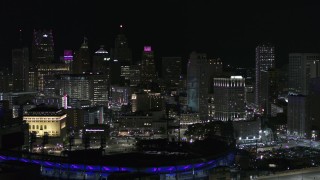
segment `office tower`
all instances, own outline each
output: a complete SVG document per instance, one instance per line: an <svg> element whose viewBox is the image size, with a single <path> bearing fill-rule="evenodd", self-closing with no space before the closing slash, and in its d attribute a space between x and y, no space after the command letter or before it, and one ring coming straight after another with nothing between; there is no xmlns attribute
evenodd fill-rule
<svg viewBox="0 0 320 180"><path fill-rule="evenodd" d="M111 92L110 98L111 96L110 100L111 102L109 103L111 108L113 109L117 109L119 110L124 105L128 105L129 103L130 88L128 87L112 86L111 89L110 94Z"/></svg>
<svg viewBox="0 0 320 180"><path fill-rule="evenodd" d="M308 95L308 91L309 83L310 78L314 78L319 76L320 74L319 67L320 69L319 59L320 61L320 54L316 53L290 53L289 56L289 69L288 78L289 82L288 84L289 88L289 92L296 94Z"/></svg>
<svg viewBox="0 0 320 180"><path fill-rule="evenodd" d="M262 75L261 77L261 72L264 71L268 71L273 68L275 67L275 47L269 44L264 44L256 47L255 52L256 53L255 66L256 73L255 78L256 83L255 86L255 102L259 109L259 111L262 111L263 107L263 103L261 95L262 88L261 83L262 83L268 80L267 79L263 79Z"/></svg>
<svg viewBox="0 0 320 180"><path fill-rule="evenodd" d="M37 76L38 68L34 66L30 65L32 66L29 66L28 77L28 86L27 91L36 91L38 86Z"/></svg>
<svg viewBox="0 0 320 180"><path fill-rule="evenodd" d="M171 88L178 87L181 74L182 65L181 64L181 57L163 57L162 60L162 76L167 88Z"/></svg>
<svg viewBox="0 0 320 180"><path fill-rule="evenodd" d="M214 119L216 120L227 121L232 120L230 121L246 120L245 103L245 80L246 79L241 76L230 76L232 77L222 78L214 78L214 107L215 105L214 114Z"/></svg>
<svg viewBox="0 0 320 180"><path fill-rule="evenodd" d="M294 135L302 137L306 137L307 134L310 130L310 123L307 122L307 118L306 100L306 96L302 95L289 95L288 98L287 124L287 128L288 134Z"/></svg>
<svg viewBox="0 0 320 180"><path fill-rule="evenodd" d="M260 87L261 87L260 91L260 95L261 99L260 100L263 113L267 115L267 116L271 116L271 105L273 102L274 104L277 99L280 92L278 84L279 84L279 71L275 69L271 69L267 71L264 71L264 70L260 72L261 79L263 79L264 80L260 82Z"/></svg>
<svg viewBox="0 0 320 180"><path fill-rule="evenodd" d="M119 61L121 65L127 65L127 66L131 64L132 62L132 51L128 46L128 44L127 39L123 32L124 30L124 29L123 25L120 25L120 34L118 34L115 40L115 49L114 47L111 51L112 58L114 61L114 59Z"/></svg>
<svg viewBox="0 0 320 180"><path fill-rule="evenodd" d="M164 106L164 101L163 96L159 93L141 92L139 93L134 93L131 95L132 107L132 112L143 111L159 111L163 110Z"/></svg>
<svg viewBox="0 0 320 180"><path fill-rule="evenodd" d="M28 48L19 48L17 49L13 49L12 52L12 65L13 85L13 90L16 91L26 91L28 86L28 82L29 60L29 52Z"/></svg>
<svg viewBox="0 0 320 180"><path fill-rule="evenodd" d="M155 82L157 79L158 75L156 71L154 56L154 52L152 51L151 46L144 46L144 49L142 53L141 69L140 74L140 83L144 85L145 86L149 86L147 85L151 82Z"/></svg>
<svg viewBox="0 0 320 180"><path fill-rule="evenodd" d="M217 77L221 75L223 70L223 64L220 58L215 59L211 59L211 58L207 60L207 66L208 70L207 71L207 75L209 79L208 80L208 92L209 94L213 94L213 81L214 77Z"/></svg>
<svg viewBox="0 0 320 180"><path fill-rule="evenodd" d="M34 30L33 36L32 53L32 64L35 65L45 63L52 63L54 59L54 44L52 30L46 31L48 30L42 30L44 31L39 30L39 31Z"/></svg>
<svg viewBox="0 0 320 180"><path fill-rule="evenodd" d="M126 85L128 85L129 81L130 71L130 67L132 63L132 52L131 48L129 48L128 44L127 39L123 32L124 30L124 26L120 24L120 32L117 36L115 40L115 47L111 49L111 72L112 75L111 80L111 84Z"/></svg>
<svg viewBox="0 0 320 180"><path fill-rule="evenodd" d="M110 56L108 52L104 48L104 46L100 46L100 49L95 52L93 58L93 67L92 71L96 73L98 72L101 73L108 74L109 72L109 66Z"/></svg>
<svg viewBox="0 0 320 180"><path fill-rule="evenodd" d="M48 92L54 86L54 91L49 94L55 93L58 95L63 96L67 95L70 98L81 100L90 100L93 105L101 105L108 106L108 93L109 85L107 76L103 74L86 73L86 74L71 74L58 75L54 77L54 85L50 83L45 88ZM53 79L50 76L49 79ZM49 81L48 79L44 81Z"/></svg>
<svg viewBox="0 0 320 180"><path fill-rule="evenodd" d="M90 86L93 90L92 91L92 101L93 105L102 105L106 107L108 106L108 101L109 87L110 89L109 83L109 79L107 75L103 74L96 74L89 76L89 78L91 83Z"/></svg>
<svg viewBox="0 0 320 180"><path fill-rule="evenodd" d="M73 65L72 67L73 63L73 51L71 50L64 50L63 63L68 64L69 66L70 73L74 72L73 71Z"/></svg>
<svg viewBox="0 0 320 180"><path fill-rule="evenodd" d="M140 84L140 66L138 65L131 65L130 68L129 75L130 85L131 87L135 87L139 85L137 84Z"/></svg>
<svg viewBox="0 0 320 180"><path fill-rule="evenodd" d="M130 85L131 69L131 68L133 65L128 66L124 65L122 65L121 68L120 72L121 80L123 81L122 84L126 86L129 86Z"/></svg>
<svg viewBox="0 0 320 180"><path fill-rule="evenodd" d="M83 72L87 72L92 70L90 56L87 40L86 36L85 38L84 36L84 41L81 46L79 50L75 53L75 57L73 63L73 73L76 74L82 74Z"/></svg>
<svg viewBox="0 0 320 180"><path fill-rule="evenodd" d="M202 54L194 52L191 52L189 60L187 70L187 99L188 107L192 109L190 110L194 112L199 112L200 118L201 120L205 121L207 120L208 112L208 96L209 78L208 74L209 72L206 54Z"/></svg>
<svg viewBox="0 0 320 180"><path fill-rule="evenodd" d="M83 122L84 120L84 125L91 124L102 124L104 122L104 118L103 114L104 110L103 111L103 106L94 106L96 107L91 107L85 108L83 109L84 113L84 117Z"/></svg>
<svg viewBox="0 0 320 180"><path fill-rule="evenodd" d="M13 80L12 76L13 77L8 71L9 70L2 69L4 70L0 70L0 92L8 92L12 91L13 87Z"/></svg>
<svg viewBox="0 0 320 180"><path fill-rule="evenodd" d="M305 121L311 124L309 126L313 127L312 128L311 130L312 132L308 132L307 134L310 138L310 133L311 133L311 137L314 139L318 139L320 134L320 113L319 109L320 105L320 77L315 77L317 78L312 78L310 79L309 88L309 92L307 98L307 121Z"/></svg>
<svg viewBox="0 0 320 180"><path fill-rule="evenodd" d="M34 84L37 84L37 90L41 92L45 91L44 90L45 79L43 78L46 76L52 76L60 74L69 74L70 70L69 68L70 68L68 64L55 64L52 63L48 64L41 64L38 66L37 73L37 82Z"/></svg>

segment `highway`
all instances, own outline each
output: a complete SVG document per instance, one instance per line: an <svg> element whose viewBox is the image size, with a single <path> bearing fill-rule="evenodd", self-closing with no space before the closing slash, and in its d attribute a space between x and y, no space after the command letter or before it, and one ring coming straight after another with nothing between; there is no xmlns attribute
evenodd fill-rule
<svg viewBox="0 0 320 180"><path fill-rule="evenodd" d="M267 176L261 176L254 179L261 180L320 180L320 167L317 167L313 168L309 168L298 170L293 170L282 172L281 172Z"/></svg>

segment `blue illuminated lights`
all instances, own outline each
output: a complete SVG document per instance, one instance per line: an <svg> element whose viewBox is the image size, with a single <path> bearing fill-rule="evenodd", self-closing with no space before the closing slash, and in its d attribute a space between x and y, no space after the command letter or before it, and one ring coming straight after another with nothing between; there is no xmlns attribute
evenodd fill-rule
<svg viewBox="0 0 320 180"><path fill-rule="evenodd" d="M26 162L24 163L30 162L30 160L23 158L20 159L21 162Z"/></svg>
<svg viewBox="0 0 320 180"><path fill-rule="evenodd" d="M97 173L101 176L107 177L110 173L119 172L128 172L132 173L137 172L141 173L162 174L182 173L186 173L198 170L211 169L220 165L224 166L228 165L232 165L234 161L235 155L231 153L224 157L218 158L217 159L203 162L194 164L190 164L174 166L150 167L141 168L125 167L107 166L91 165L77 164L59 163L50 161L22 158L0 155L0 160L11 160L35 164L40 164L46 171L48 170L55 169L58 175L60 173L63 177L64 175L62 174L71 171L74 173L80 173L84 172L90 174Z"/></svg>
<svg viewBox="0 0 320 180"><path fill-rule="evenodd" d="M0 159L5 160L6 160L6 157L4 156L0 156Z"/></svg>

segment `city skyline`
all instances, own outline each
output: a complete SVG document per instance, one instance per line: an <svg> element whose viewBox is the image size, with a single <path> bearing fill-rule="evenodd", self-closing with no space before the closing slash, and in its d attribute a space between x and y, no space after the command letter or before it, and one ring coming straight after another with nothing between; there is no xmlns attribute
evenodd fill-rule
<svg viewBox="0 0 320 180"><path fill-rule="evenodd" d="M100 45L104 45L109 52L114 46L114 41L119 31L121 23L125 28L124 32L128 40L129 47L133 49L133 59L140 59L144 45L151 45L155 53L156 60L161 61L161 57L168 56L181 56L184 64L188 61L189 54L194 50L200 53L206 53L209 57L222 59L226 64L239 65L247 67L254 67L255 48L259 43L269 42L275 45L277 67L288 63L288 52L318 52L320 45L318 32L320 27L315 18L320 15L316 8L318 3L275 3L271 2L267 4L257 3L246 3L242 2L230 4L219 2L199 1L201 2L181 1L158 1L151 3L145 1L133 2L122 1L105 3L92 1L87 3L70 1L59 3L11 1L2 1L0 14L4 23L1 33L7 36L1 36L0 51L2 55L0 65L10 67L12 49L18 46L19 36L19 31L22 30L23 41L24 45L31 47L33 30L52 29L55 43L55 59L62 55L65 48L75 50L79 48L85 35L87 37L91 54L99 49Z"/></svg>

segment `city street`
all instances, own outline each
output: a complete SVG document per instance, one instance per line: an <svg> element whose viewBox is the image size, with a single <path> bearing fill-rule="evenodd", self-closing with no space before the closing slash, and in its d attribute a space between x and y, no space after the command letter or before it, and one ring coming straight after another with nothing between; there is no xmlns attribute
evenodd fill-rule
<svg viewBox="0 0 320 180"><path fill-rule="evenodd" d="M320 180L320 167L315 167L317 168L310 168L298 170L294 170L283 172L278 173L268 176L262 176L255 179L271 180L277 180L281 179L290 180Z"/></svg>

